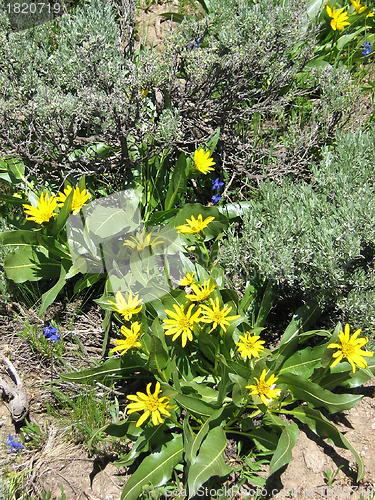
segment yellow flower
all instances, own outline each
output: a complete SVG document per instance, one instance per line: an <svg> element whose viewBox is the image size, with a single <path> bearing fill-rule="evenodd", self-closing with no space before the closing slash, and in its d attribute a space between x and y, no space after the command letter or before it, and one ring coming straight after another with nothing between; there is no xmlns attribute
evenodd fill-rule
<svg viewBox="0 0 375 500"><path fill-rule="evenodd" d="M219 300L217 297L215 303L212 298L210 298L211 308L205 305L201 305L202 312L203 316L199 320L205 323L213 323L213 326L210 332L214 330L219 325L226 333L226 326L230 326L230 321L234 321L236 319L240 317L240 315L228 316L232 308L225 305L221 311L220 309Z"/></svg>
<svg viewBox="0 0 375 500"><path fill-rule="evenodd" d="M371 13L367 14L366 18L373 17L375 16L375 13L373 12L369 12Z"/></svg>
<svg viewBox="0 0 375 500"><path fill-rule="evenodd" d="M183 234L195 234L200 232L204 230L208 225L211 221L212 222L216 217L210 216L203 220L202 214L199 214L197 219L192 215L190 220L186 218L187 225L181 225L176 227L177 231Z"/></svg>
<svg viewBox="0 0 375 500"><path fill-rule="evenodd" d="M366 10L367 8L367 6L362 6L361 4L361 0L350 0L352 5L357 13L360 14Z"/></svg>
<svg viewBox="0 0 375 500"><path fill-rule="evenodd" d="M84 188L81 192L78 185L74 190L71 209L74 215L78 214L80 210L87 202L91 195ZM70 194L73 188L69 185L64 189L64 193L60 192L57 199L59 202L59 207L63 206L67 198Z"/></svg>
<svg viewBox="0 0 375 500"><path fill-rule="evenodd" d="M194 155L194 159L195 169L205 175L209 173L210 171L214 171L214 168L212 168L212 165L215 165L215 161L214 163L212 156L210 159L210 152L205 152L203 148L200 149L195 151Z"/></svg>
<svg viewBox="0 0 375 500"><path fill-rule="evenodd" d="M159 236L153 237L153 233L151 232L147 234L145 228L141 231L137 231L136 236L131 236L130 239L125 239L123 246L127 246L133 249L137 249L140 253L147 247L153 248L159 245L164 243L164 240Z"/></svg>
<svg viewBox="0 0 375 500"><path fill-rule="evenodd" d="M106 301L114 306L111 308L121 315L127 321L131 319L133 315L137 314L142 309L142 305L138 306L142 301L138 294L132 297L132 292L130 291L127 299L123 297L121 291L118 291L115 297L117 302L115 302L108 300Z"/></svg>
<svg viewBox="0 0 375 500"><path fill-rule="evenodd" d="M110 354L117 351L121 351L120 354L123 355L129 350L133 348L140 348L141 344L138 340L140 335L141 325L137 322L133 322L130 329L124 326L121 327L121 333L124 335L125 339L116 339L114 342L116 346L112 350L111 348Z"/></svg>
<svg viewBox="0 0 375 500"><path fill-rule="evenodd" d="M237 346L242 358L248 357L250 360L252 356L258 358L259 358L259 354L265 349L263 345L266 341L260 340L260 336L255 336L257 335L252 336L250 332L246 332L244 336L239 336L240 342L234 342Z"/></svg>
<svg viewBox="0 0 375 500"><path fill-rule="evenodd" d="M348 12L343 12L344 8L343 7L337 10L334 6L332 10L327 4L326 8L328 15L328 16L332 18L330 24L333 30L341 30L346 26L350 25L350 23L346 21L349 17L347 13Z"/></svg>
<svg viewBox="0 0 375 500"><path fill-rule="evenodd" d="M166 312L171 319L164 319L163 322L164 322L163 329L168 331L165 331L165 335L173 335L172 342L182 334L182 347L185 347L187 340L193 341L192 329L193 330L194 323L199 321L199 317L201 312L199 308L193 315L192 311L194 304L190 306L186 314L184 312L184 305L177 306L176 304L172 304L175 311L170 310L166 310Z"/></svg>
<svg viewBox="0 0 375 500"><path fill-rule="evenodd" d="M193 273L186 273L185 277L179 281L179 286L189 286L193 283L194 279L195 272L191 272Z"/></svg>
<svg viewBox="0 0 375 500"><path fill-rule="evenodd" d="M37 200L37 207L27 204L23 204L24 209L28 220L32 220L39 224L44 224L42 223L47 222L56 214L54 211L57 206L57 201L54 195L48 197L47 193L43 198L43 193L42 193L39 200Z"/></svg>
<svg viewBox="0 0 375 500"><path fill-rule="evenodd" d="M368 338L357 338L361 332L359 328L350 338L350 328L349 324L346 324L344 330L339 332L339 339L342 344L335 343L329 344L326 348L332 349L336 348L339 350L332 354L335 359L331 365L331 368L335 366L345 357L351 365L354 373L355 373L357 364L361 368L366 368L368 365L364 357L373 357L373 352L360 350L368 342Z"/></svg>
<svg viewBox="0 0 375 500"><path fill-rule="evenodd" d="M146 388L146 394L139 392L135 395L128 395L127 399L134 402L127 405L127 414L129 415L135 412L139 412L144 411L143 415L138 420L135 427L140 427L147 419L151 413L151 416L153 425L155 426L164 422L160 414L170 417L171 415L168 409L174 408L174 406L169 406L170 399L167 397L163 397L159 398L158 396L161 391L159 382L156 382L155 390L154 394L151 394L151 387L152 383L149 383Z"/></svg>
<svg viewBox="0 0 375 500"><path fill-rule="evenodd" d="M203 301L207 299L216 287L215 283L210 289L210 279L204 281L203 285L197 284L192 284L191 287L195 294L190 294L186 295L186 299L187 298L191 301Z"/></svg>
<svg viewBox="0 0 375 500"><path fill-rule="evenodd" d="M247 389L251 389L250 395L259 395L262 402L266 405L273 399L277 398L282 390L280 389L275 389L274 387L276 380L277 382L277 378L272 374L266 382L266 374L267 372L265 368L258 380L255 376L256 385L252 385L246 386Z"/></svg>

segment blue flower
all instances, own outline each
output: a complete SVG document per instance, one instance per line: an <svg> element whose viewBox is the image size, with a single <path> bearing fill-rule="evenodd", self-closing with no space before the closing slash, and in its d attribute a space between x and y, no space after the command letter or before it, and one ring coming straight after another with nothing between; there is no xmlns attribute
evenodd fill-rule
<svg viewBox="0 0 375 500"><path fill-rule="evenodd" d="M219 201L223 198L217 194L214 194L212 197L212 202L214 205L219 203Z"/></svg>
<svg viewBox="0 0 375 500"><path fill-rule="evenodd" d="M6 444L10 446L10 450L11 454L14 450L20 449L24 449L24 446L20 443L16 442L17 436L13 436L15 437L13 439L10 433L6 442Z"/></svg>
<svg viewBox="0 0 375 500"><path fill-rule="evenodd" d="M371 50L372 44L368 42L362 44L363 49L362 52L363 56L365 57L371 53Z"/></svg>
<svg viewBox="0 0 375 500"><path fill-rule="evenodd" d="M60 335L57 331L57 328L53 328L50 322L49 326L43 327L43 332L45 337L50 340L55 344L56 342L62 340L60 339Z"/></svg>
<svg viewBox="0 0 375 500"><path fill-rule="evenodd" d="M212 181L213 186L212 189L215 190L215 189L219 191L220 191L222 185L223 187L224 183L225 182L219 182L219 178L216 178L216 179Z"/></svg>

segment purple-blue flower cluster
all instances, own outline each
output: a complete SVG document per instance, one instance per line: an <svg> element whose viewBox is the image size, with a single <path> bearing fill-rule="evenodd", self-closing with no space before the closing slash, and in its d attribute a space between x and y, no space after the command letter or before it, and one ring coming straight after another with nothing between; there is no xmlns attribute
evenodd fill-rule
<svg viewBox="0 0 375 500"><path fill-rule="evenodd" d="M57 328L53 328L50 322L49 326L43 327L43 332L45 337L50 340L55 344L56 342L61 340L60 338L60 334L58 333Z"/></svg>
<svg viewBox="0 0 375 500"><path fill-rule="evenodd" d="M371 52L372 43L367 42L363 44L362 45L363 48L362 53L364 57L368 56Z"/></svg>
<svg viewBox="0 0 375 500"><path fill-rule="evenodd" d="M221 188L224 184L224 182L219 182L219 178L216 178L216 179L212 181L213 186L212 187L213 191L218 191L212 197L212 202L214 205L219 203L219 202L222 198L223 197L219 196Z"/></svg>
<svg viewBox="0 0 375 500"><path fill-rule="evenodd" d="M14 436L14 438L12 438L11 434L9 434L6 443L9 447L10 445L10 451L12 454L14 450L15 451L19 449L24 449L24 446L20 443L15 440L17 440L17 436Z"/></svg>

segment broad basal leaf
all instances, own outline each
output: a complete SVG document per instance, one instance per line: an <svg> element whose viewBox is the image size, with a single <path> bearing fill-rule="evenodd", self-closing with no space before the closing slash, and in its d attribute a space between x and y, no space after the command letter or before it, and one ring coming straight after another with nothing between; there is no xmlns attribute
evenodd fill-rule
<svg viewBox="0 0 375 500"><path fill-rule="evenodd" d="M269 474L271 475L285 465L292 461L293 457L291 452L296 442L299 433L297 424L293 423L285 427L280 437L278 442L277 447L271 460L270 465Z"/></svg>
<svg viewBox="0 0 375 500"><path fill-rule="evenodd" d="M182 459L183 453L183 440L181 435L172 435L172 440L163 445L150 455L145 458L127 482L122 492L121 500L139 500L143 486L151 484L155 487L162 486L171 478L173 469Z"/></svg>
<svg viewBox="0 0 375 500"><path fill-rule="evenodd" d="M231 473L232 469L225 464L224 457L224 451L227 445L227 441L225 433L222 427L214 427L208 434L202 444L197 458L194 463L190 468L188 476L189 499L196 495L198 488L204 484L208 480L214 476L223 477Z"/></svg>
<svg viewBox="0 0 375 500"><path fill-rule="evenodd" d="M291 375L283 373L278 378L278 384L285 383L296 399L309 403L315 408L324 407L331 413L335 413L352 408L359 402L362 397L361 395L341 394L335 394L325 389L321 388L321 386L304 379L296 375Z"/></svg>

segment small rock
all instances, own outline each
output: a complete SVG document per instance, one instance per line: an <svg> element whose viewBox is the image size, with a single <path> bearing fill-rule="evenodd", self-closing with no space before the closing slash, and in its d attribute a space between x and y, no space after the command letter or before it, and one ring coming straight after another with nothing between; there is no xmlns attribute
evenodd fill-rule
<svg viewBox="0 0 375 500"><path fill-rule="evenodd" d="M326 459L325 454L321 451L316 443L310 440L306 445L305 449L303 451L303 455L307 468L315 472L323 472L325 468L326 463Z"/></svg>

